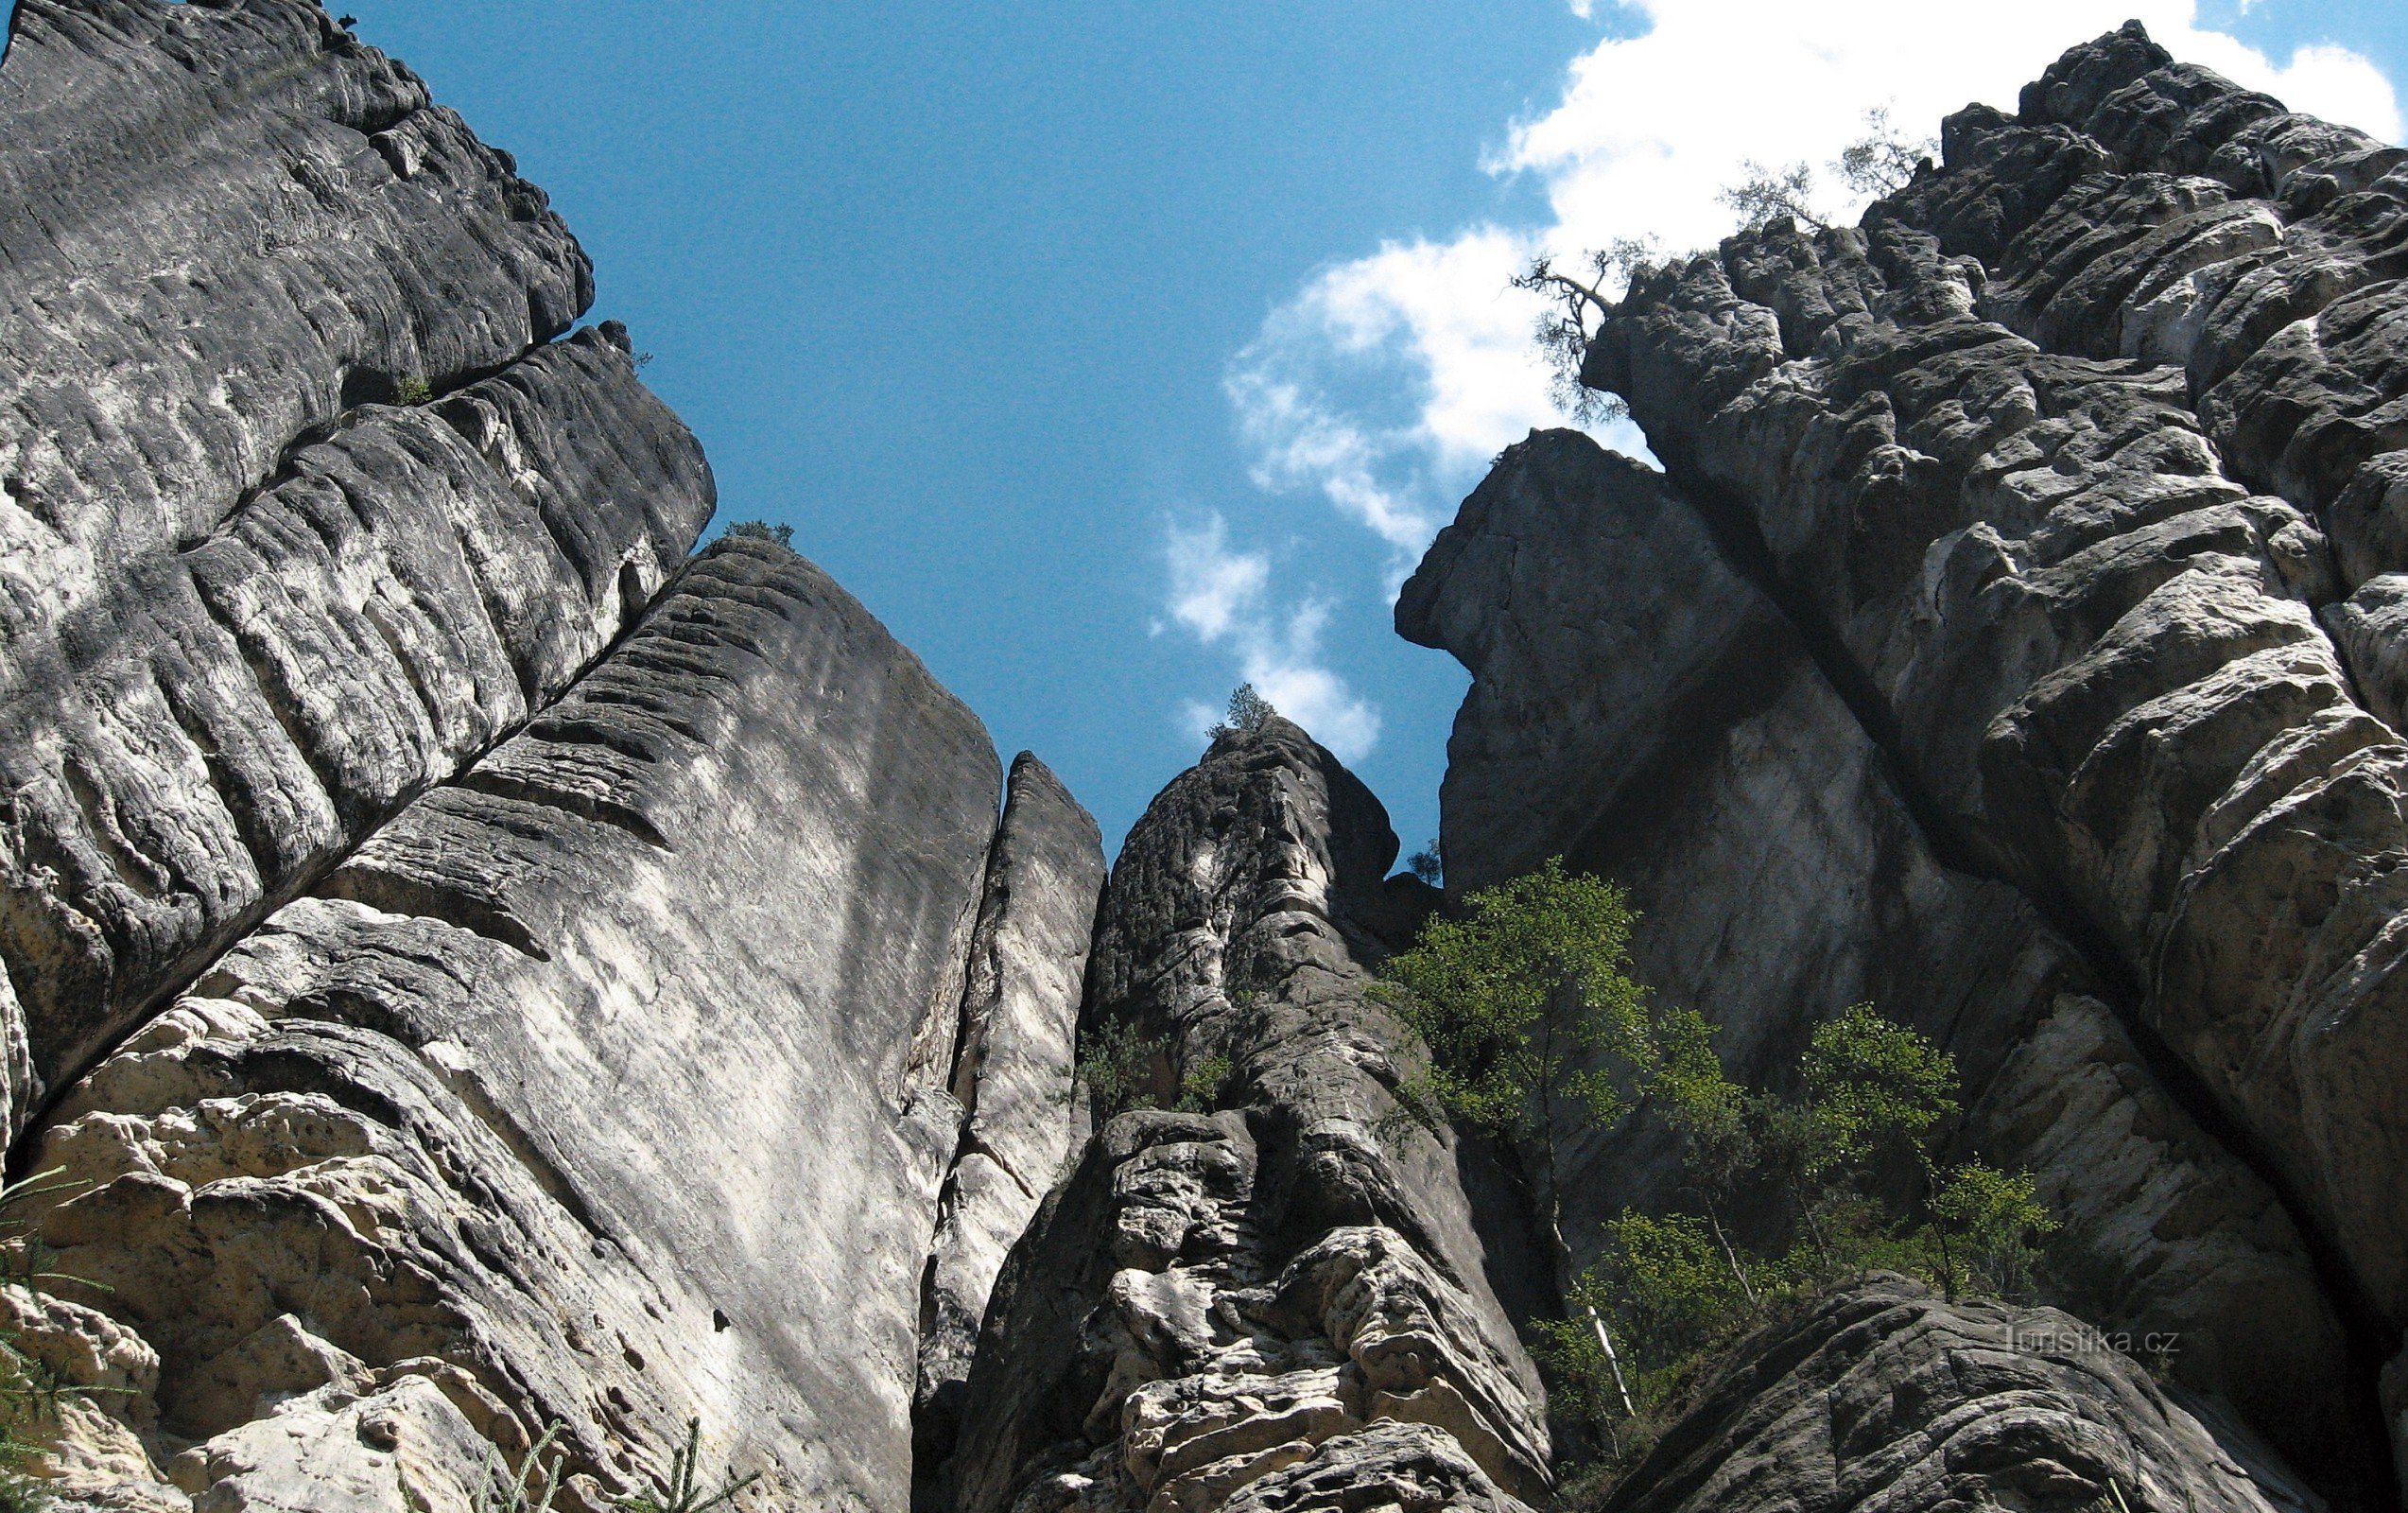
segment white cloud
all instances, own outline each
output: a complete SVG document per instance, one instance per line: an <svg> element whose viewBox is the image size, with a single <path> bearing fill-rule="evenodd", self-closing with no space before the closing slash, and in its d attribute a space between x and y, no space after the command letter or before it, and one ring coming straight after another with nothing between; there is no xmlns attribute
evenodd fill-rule
<svg viewBox="0 0 2408 1513"><path fill-rule="evenodd" d="M1535 252L1570 259L1619 237L1652 236L1672 251L1712 244L1733 222L1717 192L1742 176L1741 163L1826 165L1863 132L1866 111L1880 106L1908 132L1935 131L1940 117L1976 98L2013 108L2019 88L2072 43L2101 34L2137 13L2168 49L2305 109L2396 140L2402 127L2393 85L2364 57L2334 45L2304 46L2280 65L2227 35L2198 28L2192 0L2026 0L2012 9L1935 7L1927 0L1621 0L1620 13L1649 25L1643 35L1605 40L1574 62L1557 106L1515 127L1490 171L1536 175L1546 186L1552 218L1532 227L1473 226L1447 239L1392 243L1316 273L1233 362L1226 384L1242 437L1256 458L1256 481L1271 492L1315 492L1377 536L1390 553L1393 586L1495 452L1534 426L1558 425L1530 338L1539 306L1505 283ZM1622 424L1602 439L1637 451L1637 434Z"/></svg>
<svg viewBox="0 0 2408 1513"><path fill-rule="evenodd" d="M1224 518L1215 513L1199 529L1169 528L1166 550L1170 581L1169 609L1172 618L1206 646L1224 648L1236 654L1239 676L1345 762L1360 761L1376 744L1381 724L1377 707L1354 694L1343 678L1322 663L1320 642L1329 606L1311 599L1283 612L1269 603L1270 561L1265 553L1230 550ZM1182 723L1199 736L1221 712L1191 701L1182 710Z"/></svg>

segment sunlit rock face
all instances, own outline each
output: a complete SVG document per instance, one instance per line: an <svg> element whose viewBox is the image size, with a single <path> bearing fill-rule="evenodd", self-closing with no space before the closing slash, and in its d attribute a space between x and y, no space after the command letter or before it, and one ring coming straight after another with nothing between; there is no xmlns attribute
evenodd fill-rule
<svg viewBox="0 0 2408 1513"><path fill-rule="evenodd" d="M167 5L146 0L19 4L0 85L0 944L8 964L0 1023L9 1130L236 934L337 861L416 792L449 776L562 692L672 572L711 513L711 476L691 435L637 383L625 345L591 332L553 344L592 295L586 258L543 199L400 65L355 42L313 4Z"/></svg>
<svg viewBox="0 0 2408 1513"><path fill-rule="evenodd" d="M1412 931L1429 900L1411 878L1383 880L1397 843L1373 795L1301 730L1275 718L1262 731L1231 733L1157 797L1115 863L1088 970L1088 1024L1124 1023L1157 1047L1159 1092L1183 1080L1204 1094L1194 1112L1145 1109L1112 1118L1053 1193L1003 1272L976 1352L959 1442L940 1496L961 1510L1428 1505L1517 1507L1547 1490L1549 1448L1537 1382L1488 1276L1518 1234L1475 1225L1451 1137L1400 1116L1392 1091L1412 1065L1400 1027L1371 997L1370 967ZM1227 1075L1197 1085L1196 1068L1225 1056Z"/></svg>
<svg viewBox="0 0 2408 1513"><path fill-rule="evenodd" d="M377 1416L397 1394L473 1449L558 1421L592 1498L646 1487L697 1417L726 1465L764 1472L791 1505L901 1507L907 1499L923 1266L958 1125L947 1080L964 958L981 898L1000 780L983 728L845 594L782 546L728 541L692 562L598 668L521 733L426 796L214 964L185 995L65 1095L32 1158L81 1186L42 1219L62 1271L110 1288L98 1304L157 1353L156 1444L180 1449L156 1474L212 1505L269 1505L291 1478L336 1474L291 1415ZM479 1469L427 1452L426 1476L471 1482Z"/></svg>

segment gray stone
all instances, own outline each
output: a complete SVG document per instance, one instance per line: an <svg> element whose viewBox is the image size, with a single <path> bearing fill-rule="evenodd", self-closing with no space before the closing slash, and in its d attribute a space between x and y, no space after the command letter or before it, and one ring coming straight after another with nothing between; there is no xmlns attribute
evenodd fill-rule
<svg viewBox="0 0 2408 1513"><path fill-rule="evenodd" d="M71 624L28 628L0 647L0 777L12 792L0 863L0 935L17 989L31 1065L10 1082L15 1119L116 1038L162 987L179 981L429 784L450 775L563 690L672 571L712 509L711 477L690 434L639 385L624 350L585 332L425 408L369 408L326 440L297 449L279 478L199 539L150 557L138 576Z"/></svg>
<svg viewBox="0 0 2408 1513"><path fill-rule="evenodd" d="M2032 1170L2052 1208L2115 1279L2091 1304L2093 1322L2113 1330L2182 1336L2175 1372L2191 1386L2225 1394L2307 1465L2330 1461L2347 1438L2342 1332L2296 1230L2269 1189L2179 1109L2103 1002L2095 974L2014 889L1944 865L1894 780L1886 756L1832 687L1789 619L1725 558L1697 510L1654 472L1563 430L1510 447L1406 585L1396 614L1402 635L1453 652L1474 675L1453 733L1442 805L1448 889L1458 895L1528 872L1550 855L1625 885L1641 917L1633 941L1635 970L1660 1001L1696 1009L1719 1027L1716 1047L1735 1074L1756 1087L1783 1087L1815 1025L1865 1000L1928 1033L1957 1057L1969 1108L1964 1142L1991 1160ZM1648 1115L1617 1131L1571 1119L1557 1132L1575 1263L1593 1261L1602 1222L1631 1205L1652 1212L1690 1206L1672 1133Z"/></svg>
<svg viewBox="0 0 2408 1513"><path fill-rule="evenodd" d="M1158 1045L1156 1100L1209 1057L1227 1056L1231 1069L1204 1112L1140 1109L1110 1120L1047 1201L999 1278L971 1372L961 1434L942 1491L962 1512L1159 1507L1202 1513L1256 1496L1267 1506L1373 1505L1404 1482L1469 1489L1501 1508L1547 1488L1549 1452L1538 1383L1487 1278L1496 1234L1474 1225L1452 1137L1402 1116L1392 1090L1411 1068L1408 1036L1370 995L1370 966L1412 931L1425 904L1411 879L1384 880L1397 845L1373 795L1296 726L1276 718L1259 732L1230 734L1157 797L1116 861L1088 972L1085 1024L1125 1023ZM1420 1425L1408 1456L1377 1425Z"/></svg>
<svg viewBox="0 0 2408 1513"><path fill-rule="evenodd" d="M1770 1326L1728 1352L1680 1418L1608 1504L1620 1513L1885 1510L1890 1513L1994 1506L2074 1513L2102 1504L2208 1513L2319 1513L2325 1504L2291 1480L2247 1439L2192 1412L2088 1325L2062 1313L1984 1302L1946 1303L1914 1282L1879 1278L1824 1300L1803 1318Z"/></svg>
<svg viewBox="0 0 2408 1513"><path fill-rule="evenodd" d="M8 1132L200 965L430 783L443 780L564 687L682 559L711 510L711 479L691 436L635 382L624 346L593 335L546 348L592 297L586 258L543 199L410 75L301 0L177 6L153 0L25 0L0 78L0 940L11 983L0 1000L0 1062Z"/></svg>
<svg viewBox="0 0 2408 1513"><path fill-rule="evenodd" d="M1836 687L1850 689L1955 855L2078 923L2093 965L2213 1095L2203 1121L2235 1120L2297 1211L2347 1258L2351 1281L2396 1326L2408 1316L2408 1243L2395 1197L2408 1162L2407 1016L2397 1001L2394 857L2408 848L2398 736L2358 701L2350 670L2316 613L2354 586L2334 570L2316 490L2253 465L2200 373L2048 348L2056 329L2031 315L2068 261L2014 252L2073 245L2035 232L2058 202L2143 241L2220 201L2206 189L2169 183L2084 187L2086 176L2121 170L2141 137L2074 130L2086 91L2111 103L2160 63L2130 30L2067 60L2014 119L1975 111L1949 123L1949 160L1852 228L1808 234L1783 221L1637 282L1591 348L1588 379L1625 394L1677 486L1753 538ZM2285 246L2298 240L2302 165L2362 151L2355 139L2250 105L2224 115L2199 166L2169 137L2167 170L2215 177L2227 193L2284 195ZM2149 88L2209 90L2205 76L2176 71ZM2219 155L2247 143L2247 173ZM2068 152L2087 165L2051 177ZM1984 316L2030 321L2028 335Z"/></svg>
<svg viewBox="0 0 2408 1513"><path fill-rule="evenodd" d="M702 1418L707 1464L765 1472L776 1505L905 1507L922 1267L960 1112L915 1048L950 1039L1001 782L984 730L857 603L784 547L729 540L693 561L627 638L565 697L450 784L424 794L303 898L280 910L66 1096L35 1157L88 1185L43 1216L63 1270L111 1286L95 1303L140 1334L160 1359L161 1461L179 1461L199 1506L302 1506L286 1488L347 1470L319 1459L355 1411L338 1400L425 1361L476 1433L459 1443L511 1451L554 1419L595 1499L663 1477L689 1416ZM411 1485L470 1484L478 1470L451 1456ZM338 1383L293 1397L316 1359Z"/></svg>
<svg viewBox="0 0 2408 1513"><path fill-rule="evenodd" d="M1023 752L1011 767L1004 814L988 862L952 1062L952 1089L966 1111L958 1155L944 1190L923 1299L915 1416L915 1473L929 1477L951 1451L962 1395L991 1291L1006 1258L1064 1167L1078 1121L1072 1096L1076 1031L1089 943L1106 874L1097 825L1041 761Z"/></svg>

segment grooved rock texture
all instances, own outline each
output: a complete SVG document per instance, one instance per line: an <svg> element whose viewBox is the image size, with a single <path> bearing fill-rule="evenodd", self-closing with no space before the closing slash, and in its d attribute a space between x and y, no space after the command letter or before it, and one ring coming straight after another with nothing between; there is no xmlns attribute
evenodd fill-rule
<svg viewBox="0 0 2408 1513"><path fill-rule="evenodd" d="M1084 969L1106 870L1098 826L1047 766L1023 752L1010 770L1004 815L988 861L984 892L974 933L954 1052L951 1092L965 1111L960 1142L942 1197L921 1315L914 1469L927 1481L950 1452L979 1329L995 1281L1011 1249L1060 1174L1073 1142L1087 1135L1083 1107L1073 1106L1073 1062Z"/></svg>
<svg viewBox="0 0 2408 1513"><path fill-rule="evenodd" d="M711 513L711 476L691 435L636 382L623 344L592 333L545 347L591 297L586 260L542 198L404 70L294 0L189 7L145 0L24 0L0 83L0 1059L9 1130L209 958L428 785L447 777L563 690L660 585ZM412 384L440 403L386 408Z"/></svg>
<svg viewBox="0 0 2408 1513"><path fill-rule="evenodd" d="M1157 797L1116 861L1088 969L1085 1023L1125 1023L1157 1046L1157 1095L1223 1055L1229 1067L1205 1110L1124 1112L1102 1126L1004 1266L979 1339L945 1496L964 1513L1113 1508L1516 1507L1546 1490L1549 1451L1537 1382L1487 1278L1496 1233L1474 1226L1452 1139L1394 1117L1405 1036L1368 994L1369 966L1412 930L1429 902L1418 883L1382 881L1397 844L1373 795L1299 729L1276 718L1259 732L1230 734Z"/></svg>
<svg viewBox="0 0 2408 1513"><path fill-rule="evenodd" d="M1471 890L1529 871L1551 855L1626 885L1640 914L1634 965L1660 1000L1695 1008L1722 1028L1715 1045L1736 1076L1758 1087L1783 1085L1816 1023L1869 1000L1956 1053L1970 1108L1966 1139L1991 1160L2032 1169L2055 1211L2115 1280L2090 1319L2109 1330L2181 1335L2180 1379L2232 1398L2254 1421L2310 1464L2330 1461L2347 1435L2342 1332L2292 1222L2269 1189L2172 1101L2103 1002L2091 971L2011 887L1948 868L1934 854L1882 756L1779 609L1727 561L1698 513L1656 473L1562 430L1511 447L1435 544L1398 600L1400 632L1454 652L1475 675L1452 738L1442 808L1448 887ZM1572 1120L1558 1134L1577 1261L1592 1261L1599 1224L1628 1205L1654 1211L1688 1206L1676 1142L1657 1122L1607 1132Z"/></svg>
<svg viewBox="0 0 2408 1513"><path fill-rule="evenodd" d="M2093 965L2180 1061L2347 1272L2334 1286L2365 1303L2364 1335L2391 1349L2408 1314L2408 1224L2398 1197L2408 1170L2408 748L2386 719L2392 628L2396 411L2408 377L2394 322L2404 156L2176 63L2132 26L2066 54L2010 115L1977 106L1946 124L1946 162L1868 213L1862 227L1807 233L1782 220L1637 280L1592 343L1585 379L1626 396L1676 488L1760 550L1772 578L1955 850L2079 928Z"/></svg>
<svg viewBox="0 0 2408 1513"><path fill-rule="evenodd" d="M763 1505L899 1509L908 1503L922 1269L959 1113L944 1084L1002 775L981 725L825 576L780 546L729 540L701 555L574 691L447 785L424 794L307 895L281 909L64 1097L33 1158L88 1185L42 1218L62 1270L112 1288L88 1299L156 1354L157 1388L127 1412L156 1412L152 1473L208 1508L463 1506L485 1442L519 1448L537 1426L561 1418L585 1504L664 1475L689 1417L701 1418L708 1463L770 1472Z"/></svg>
<svg viewBox="0 0 2408 1513"><path fill-rule="evenodd" d="M1698 1400L1607 1505L1618 1513L1837 1513L1857 1509L1901 1513L1999 1506L2035 1513L2081 1513L2102 1504L2202 1513L2310 1513L2325 1504L2294 1483L2246 1439L2195 1416L2127 1358L2098 1344L2096 1330L2060 1312L1982 1302L1949 1305L1911 1281L1881 1278L1827 1299L1805 1317L1765 1328L1736 1348L1700 1389Z"/></svg>

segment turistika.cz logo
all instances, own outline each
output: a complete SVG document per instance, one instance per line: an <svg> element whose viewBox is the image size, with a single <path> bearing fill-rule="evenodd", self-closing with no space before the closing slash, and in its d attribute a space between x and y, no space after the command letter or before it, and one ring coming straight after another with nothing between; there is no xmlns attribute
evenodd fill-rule
<svg viewBox="0 0 2408 1513"><path fill-rule="evenodd" d="M2008 1348L2023 1354L2071 1355L2111 1352L2137 1357L2160 1358L2178 1353L2180 1331L2152 1331L2140 1334L2124 1331L2106 1331L2089 1325L2069 1322L2033 1325L2010 1323L2001 1328Z"/></svg>

